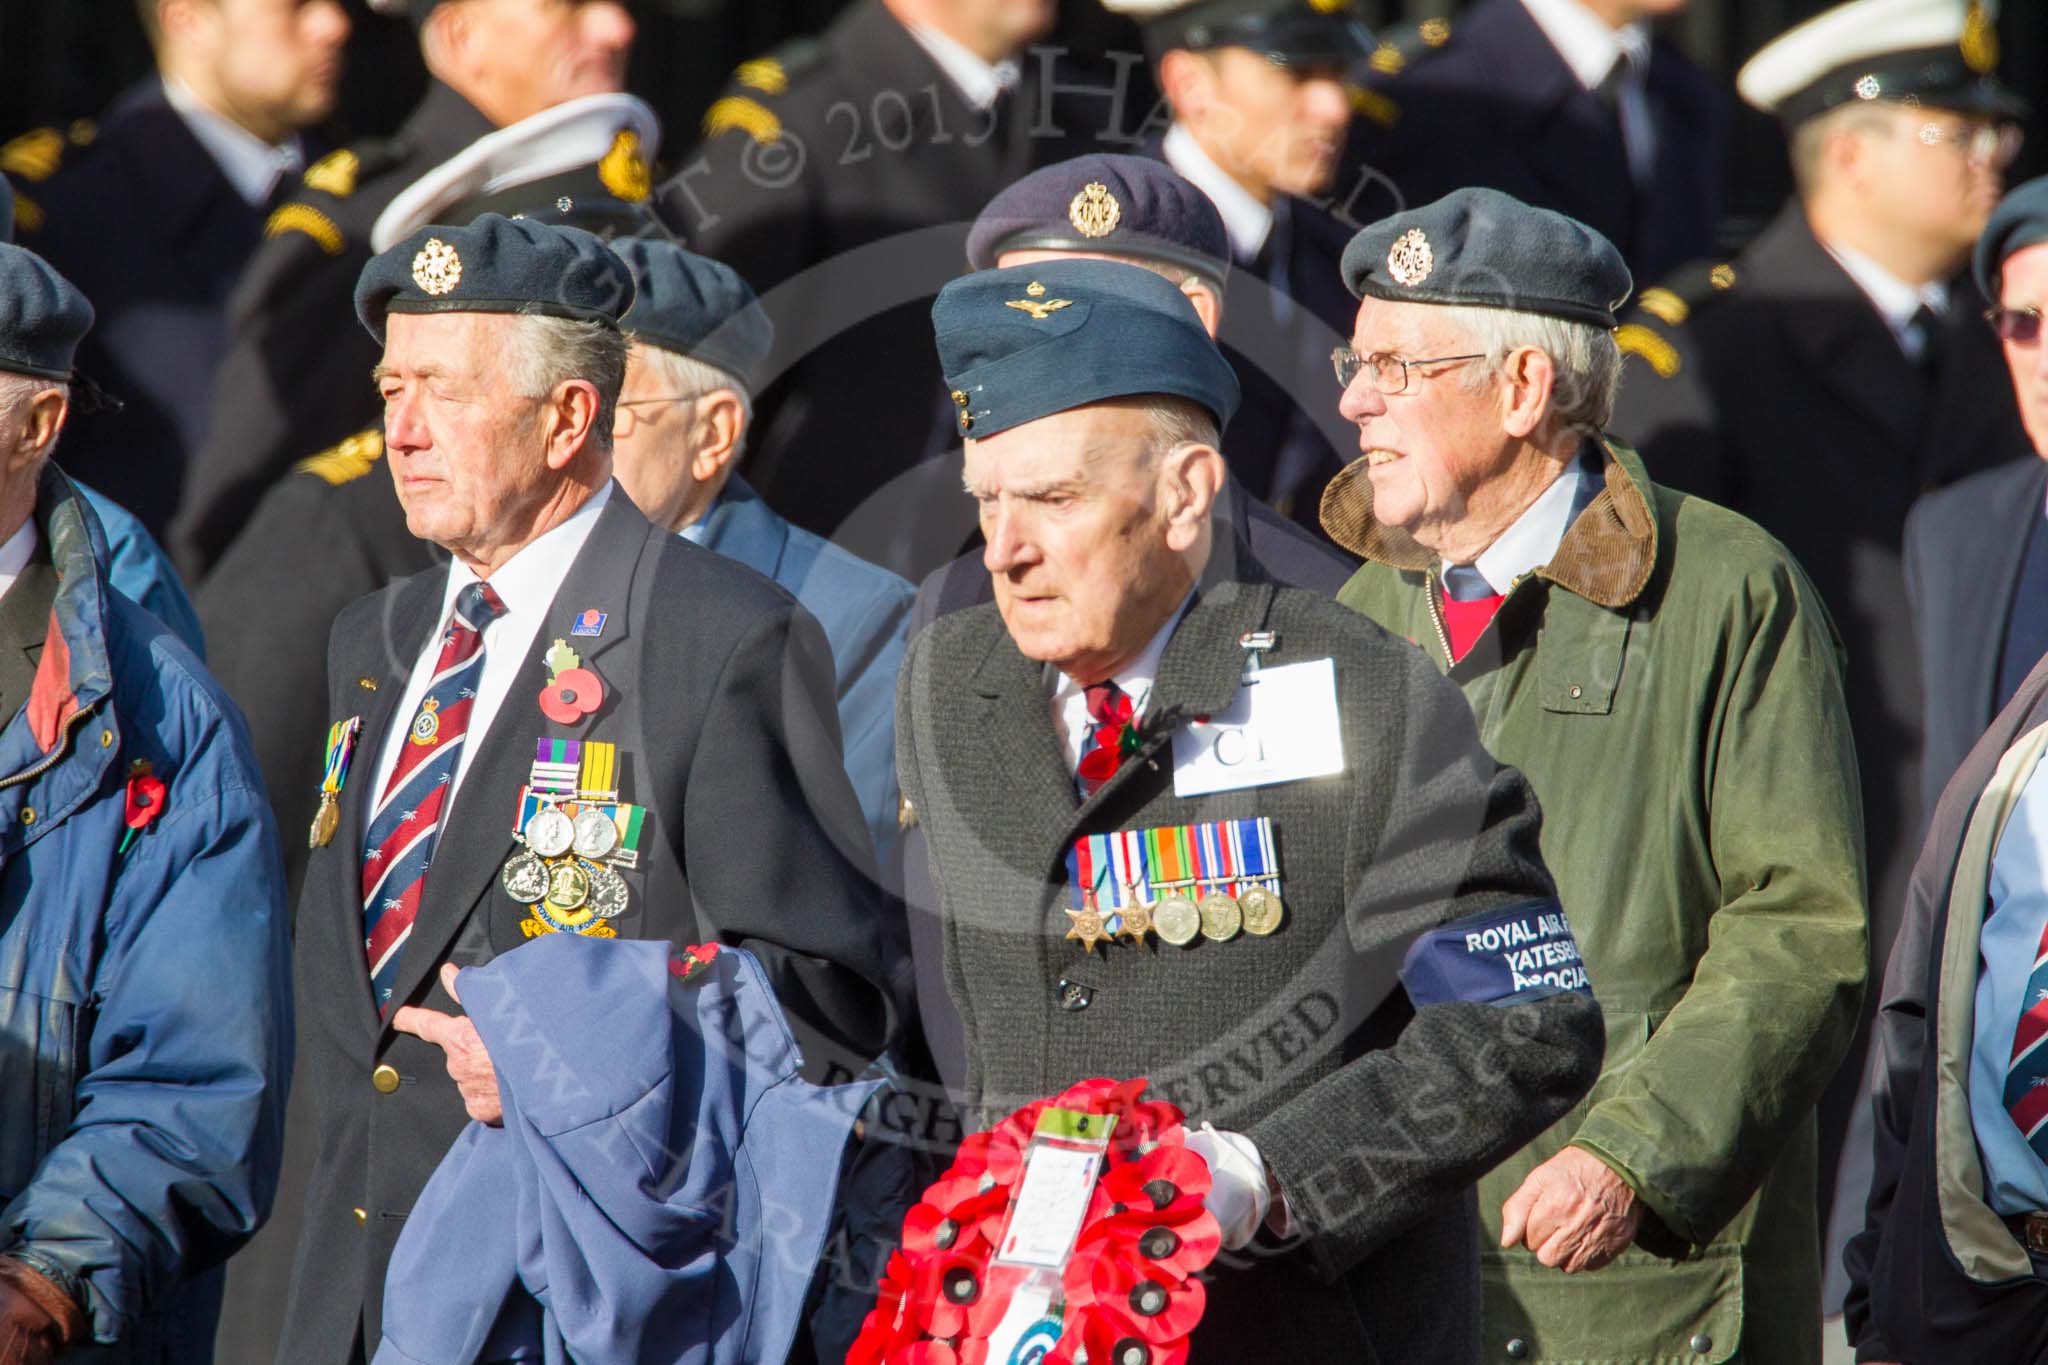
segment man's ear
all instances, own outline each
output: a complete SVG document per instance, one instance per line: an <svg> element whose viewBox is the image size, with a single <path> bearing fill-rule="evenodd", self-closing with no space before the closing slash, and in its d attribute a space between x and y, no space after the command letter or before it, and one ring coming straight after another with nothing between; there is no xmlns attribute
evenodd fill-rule
<svg viewBox="0 0 2048 1365"><path fill-rule="evenodd" d="M1503 379L1501 421L1504 433L1516 439L1526 439L1536 433L1548 414L1556 378L1555 366L1547 352L1531 347L1522 347L1510 353L1500 370Z"/></svg>
<svg viewBox="0 0 2048 1365"><path fill-rule="evenodd" d="M1162 506L1166 514L1168 546L1183 553L1196 547L1207 532L1209 519L1227 481L1227 469L1222 455L1213 446L1187 441L1162 455L1161 482Z"/></svg>
<svg viewBox="0 0 2048 1365"><path fill-rule="evenodd" d="M1220 295L1209 283L1199 277L1191 276L1180 285L1182 293L1188 298L1201 320L1205 329L1212 338L1217 336L1220 326L1222 303Z"/></svg>
<svg viewBox="0 0 2048 1365"><path fill-rule="evenodd" d="M68 415L68 399L62 390L50 388L37 391L22 410L21 427L13 435L12 452L6 473L10 478L25 475L38 468L49 457Z"/></svg>
<svg viewBox="0 0 2048 1365"><path fill-rule="evenodd" d="M734 463L741 448L746 427L746 411L738 395L730 389L715 389L695 399L691 477L700 484L722 478Z"/></svg>
<svg viewBox="0 0 2048 1365"><path fill-rule="evenodd" d="M588 447L600 405L598 388L588 380L572 379L558 384L546 402L546 462L550 468L559 471L568 468Z"/></svg>

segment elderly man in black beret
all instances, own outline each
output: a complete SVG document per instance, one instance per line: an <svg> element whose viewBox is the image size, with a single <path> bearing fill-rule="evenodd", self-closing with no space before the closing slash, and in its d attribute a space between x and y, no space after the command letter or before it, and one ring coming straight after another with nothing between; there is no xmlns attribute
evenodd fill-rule
<svg viewBox="0 0 2048 1365"><path fill-rule="evenodd" d="M899 772L940 888L946 979L965 1026L968 1107L998 1113L1091 1076L1140 1077L1189 1114L1190 1146L1209 1162L1227 1255L1193 1335L1191 1361L1471 1360L1478 1354L1473 1179L1563 1114L1589 1086L1600 1056L1599 1022L1536 847L1540 817L1525 782L1485 754L1461 699L1410 647L1315 594L1276 585L1216 544L1210 510L1226 479L1216 436L1237 403L1237 382L1183 293L1157 275L1122 263L1057 260L966 276L941 293L933 317L984 531L995 602L947 615L912 641L898 693ZM1485 944L1509 938L1551 953L1557 970L1516 975Z"/></svg>
<svg viewBox="0 0 2048 1365"><path fill-rule="evenodd" d="M1466 693L1491 751L1526 772L1546 812L1541 843L1606 1017L1607 1070L1588 1102L1480 1182L1485 1335L1488 1358L1818 1360L1814 1105L1851 1035L1863 983L1866 921L1858 807L1837 640L1826 610L1796 562L1752 524L1710 503L1653 485L1634 452L1604 434L1620 364L1611 328L1632 283L1615 247L1584 224L1491 190L1466 190L1369 226L1345 252L1345 279L1361 299L1353 340L1335 356L1343 414L1358 426L1361 454L1324 497L1325 526L1369 561L1338 598L1417 646Z"/></svg>
<svg viewBox="0 0 2048 1365"><path fill-rule="evenodd" d="M1845 1248L1847 1330L1859 1361L2033 1360L2048 1352L2048 1124L2047 973L2041 967L2048 921L2048 793L2038 764L2045 692L2043 594L2048 591L2048 479L2048 348L2040 324L2048 299L2048 178L2015 189L1994 212L1976 249L1975 266L2029 434L2037 451L1922 500L1908 523L1907 566L1923 660L1929 665L1928 771L1944 777L1884 981L1870 1077L1873 1181L1861 1229Z"/></svg>
<svg viewBox="0 0 2048 1365"><path fill-rule="evenodd" d="M889 1042L886 953L865 828L841 766L829 651L814 621L759 575L650 524L612 482L612 426L628 348L618 322L635 297L630 270L590 233L487 214L466 227L423 227L371 261L356 290L358 315L384 349L375 377L384 402L386 456L410 528L453 559L357 603L338 616L330 639L328 762L297 925L297 984L321 1135L280 1361L345 1364L379 1339L386 1261L413 1200L465 1121L499 1117L494 1070L447 984L455 972L548 932L737 944L760 956L813 1066L859 1067ZM602 1047L605 1037L569 1035L564 1055Z"/></svg>

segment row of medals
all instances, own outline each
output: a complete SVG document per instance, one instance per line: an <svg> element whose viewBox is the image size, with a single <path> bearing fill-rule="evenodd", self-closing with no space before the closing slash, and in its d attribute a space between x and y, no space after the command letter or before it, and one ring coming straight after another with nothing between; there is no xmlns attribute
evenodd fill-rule
<svg viewBox="0 0 2048 1365"><path fill-rule="evenodd" d="M1156 933L1163 942L1185 948L1199 937L1220 943L1235 938L1241 931L1257 937L1269 936L1280 928L1286 911L1278 891L1255 884L1236 898L1217 890L1196 899L1179 890L1147 905L1133 896L1110 912L1122 919L1117 933L1141 944L1147 933ZM1076 935L1085 943L1112 938L1105 923L1107 916L1097 907L1091 894L1083 911L1068 913L1075 918Z"/></svg>
<svg viewBox="0 0 2048 1365"><path fill-rule="evenodd" d="M534 906L537 915L554 929L572 932L586 928L595 920L613 919L627 909L628 889L622 877L604 861L617 850L619 837L616 823L605 811L592 807L581 810L573 820L556 805L544 802L520 832L524 847L512 855L501 871L502 887L515 902Z"/></svg>

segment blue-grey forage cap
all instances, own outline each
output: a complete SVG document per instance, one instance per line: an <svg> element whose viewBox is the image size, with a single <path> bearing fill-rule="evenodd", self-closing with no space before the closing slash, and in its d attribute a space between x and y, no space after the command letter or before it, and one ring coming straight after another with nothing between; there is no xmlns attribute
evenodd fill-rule
<svg viewBox="0 0 2048 1365"><path fill-rule="evenodd" d="M81 292L36 253L10 243L0 245L0 370L68 382L73 376L73 360L78 343L94 324L94 310Z"/></svg>
<svg viewBox="0 0 2048 1365"><path fill-rule="evenodd" d="M755 386L773 341L773 327L748 284L731 267L666 241L634 238L615 240L610 247L630 268L636 288L635 300L623 323L638 340L711 365Z"/></svg>
<svg viewBox="0 0 2048 1365"><path fill-rule="evenodd" d="M617 325L634 300L633 278L625 263L590 232L486 213L465 226L431 225L419 229L368 262L354 291L356 311L364 326L381 342L387 313L472 312L534 314Z"/></svg>
<svg viewBox="0 0 2048 1365"><path fill-rule="evenodd" d="M1148 157L1095 153L1052 164L1019 179L992 199L977 217L967 240L968 263L976 270L993 268L1002 253L1021 250L1057 250L1140 255L1181 264L1222 282L1228 275L1231 251L1222 218L1206 194L1166 164Z"/></svg>
<svg viewBox="0 0 2048 1365"><path fill-rule="evenodd" d="M2048 175L2025 182L2004 197L1991 215L1975 249L1973 267L1976 282L1988 300L1997 301L2001 291L2001 276L2004 263L2011 256L2026 247L2048 241Z"/></svg>
<svg viewBox="0 0 2048 1365"><path fill-rule="evenodd" d="M951 281L939 294L932 308L937 347L962 436L979 439L1052 414L1105 399L1148 394L1176 395L1198 403L1224 427L1240 402L1239 382L1185 295L1167 280L1138 266L1095 259L1075 259L980 272Z"/></svg>
<svg viewBox="0 0 2048 1365"><path fill-rule="evenodd" d="M1608 328L1617 326L1617 312L1632 290L1633 280L1618 250L1601 233L1563 214L1533 206L1493 189L1467 188L1371 224L1355 235L1341 258L1344 281L1355 295L1396 301L1481 306L1554 316Z"/></svg>

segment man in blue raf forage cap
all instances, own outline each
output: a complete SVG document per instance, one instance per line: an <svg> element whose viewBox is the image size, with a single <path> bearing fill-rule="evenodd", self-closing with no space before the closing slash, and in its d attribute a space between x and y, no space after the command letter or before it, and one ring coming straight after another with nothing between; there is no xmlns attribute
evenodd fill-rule
<svg viewBox="0 0 2048 1365"><path fill-rule="evenodd" d="M0 1024L0 1050L13 1059L0 1082L0 1188L10 1193L0 1227L0 1361L36 1365L76 1352L115 1362L210 1361L223 1262L264 1220L276 1180L291 1052L287 924L275 831L240 717L185 645L111 586L99 520L50 458L71 410L75 353L94 316L83 295L33 252L0 244L0 951L12 993L35 1008L8 1010Z"/></svg>
<svg viewBox="0 0 2048 1365"><path fill-rule="evenodd" d="M1367 226L1344 253L1345 280L1361 299L1351 342L1336 353L1340 413L1357 427L1359 456L1330 487L1321 510L1332 536L1368 561L1337 599L1418 646L1483 715L1489 751L1526 774L1544 808L1543 850L1606 1016L1607 1070L1592 1101L1480 1176L1478 1187L1483 1357L1536 1361L1691 1359L1810 1362L1819 1360L1814 1184L1815 1103L1851 1037L1864 975L1865 920L1860 813L1833 622L1794 559L1745 519L1653 484L1635 453L1606 433L1621 362L1612 328L1632 283L1617 248L1586 224L1489 189L1466 189ZM1547 956L1515 954L1518 972L1537 970Z"/></svg>
<svg viewBox="0 0 2048 1365"><path fill-rule="evenodd" d="M2041 962L2048 910L2048 784L2037 758L2048 647L2048 514L2048 346L2040 322L2048 301L2048 178L2012 190L1992 214L1974 255L1976 283L1993 304L1986 319L2000 343L2033 451L1920 500L1907 524L1906 563L1922 660L1928 663L1928 777L1941 779L1934 814L1880 998L1876 1055L1870 1068L1873 1177L1867 1211L1843 1258L1850 1284L1843 1315L1859 1361L2039 1359L2048 1345L2048 1100ZM1965 1181L1938 1180L1937 1168L1961 1168ZM1978 854L1964 841L1990 838Z"/></svg>
<svg viewBox="0 0 2048 1365"><path fill-rule="evenodd" d="M842 766L830 654L816 623L762 577L654 527L612 483L613 425L629 347L620 323L636 296L631 270L596 237L580 230L486 213L466 226L423 226L369 262L354 293L359 318L384 349L377 369L387 462L410 529L452 558L342 610L329 643L329 729L304 740L327 755L297 921L298 984L321 1135L307 1207L345 1212L305 1221L279 1359L337 1365L366 1358L379 1338L390 1235L465 1121L500 1116L495 1069L451 987L453 972L545 933L747 945L762 960L810 1065L858 1071L890 1042L886 925L872 884L870 840ZM571 1058L600 1058L609 1041L598 1032L565 1039Z"/></svg>
<svg viewBox="0 0 2048 1365"><path fill-rule="evenodd" d="M1211 1282L1190 1361L1474 1358L1477 1272L1470 1180L1563 1114L1589 1086L1602 1052L1597 1010L1577 983L1516 983L1495 957L1464 952L1492 931L1570 947L1536 844L1540 818L1524 781L1485 755L1463 702L1414 650L1318 595L1277 585L1244 558L1219 552L1211 509L1227 480L1216 440L1238 404L1238 383L1182 290L1149 270L1105 260L1049 260L955 280L933 306L936 338L980 515L995 602L948 614L912 640L897 694L898 768L909 812L926 832L949 984L963 1027L969 1109L997 1112L1091 1076L1149 1077L1155 1095L1182 1106L1214 1183L1207 1201L1231 1250L1251 1250Z"/></svg>

